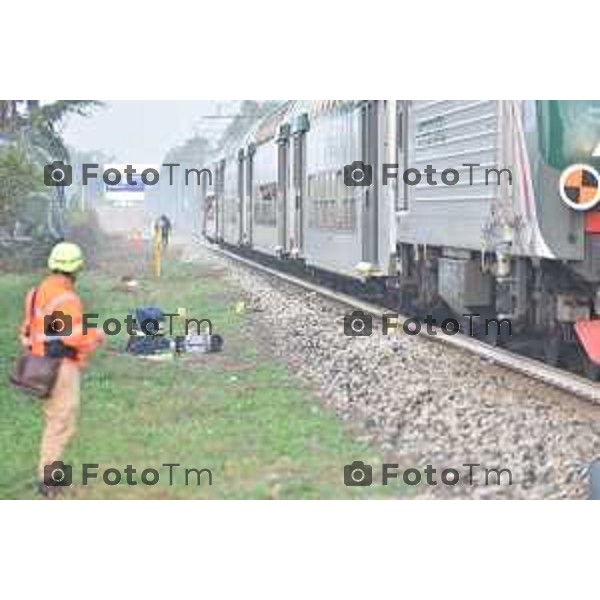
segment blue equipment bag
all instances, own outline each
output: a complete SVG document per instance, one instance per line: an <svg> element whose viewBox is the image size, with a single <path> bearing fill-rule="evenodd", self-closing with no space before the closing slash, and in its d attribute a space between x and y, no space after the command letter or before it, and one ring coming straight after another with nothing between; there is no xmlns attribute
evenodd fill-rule
<svg viewBox="0 0 600 600"><path fill-rule="evenodd" d="M142 323L146 322L145 328L148 333L153 335L159 332L157 327L155 331L155 320L160 326L160 323L164 322L165 318L161 309L157 307L142 307L135 310L135 316L137 328L142 331Z"/></svg>

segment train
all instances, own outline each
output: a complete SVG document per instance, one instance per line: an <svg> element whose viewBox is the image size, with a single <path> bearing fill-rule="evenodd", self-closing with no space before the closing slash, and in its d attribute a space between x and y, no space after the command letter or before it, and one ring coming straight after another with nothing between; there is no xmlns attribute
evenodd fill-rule
<svg viewBox="0 0 600 600"><path fill-rule="evenodd" d="M524 339L536 344L547 362L558 365L575 348L587 376L600 378L600 181L600 101L331 100L327 101L284 101L210 160L213 183L200 186L198 202L202 234L212 242L357 285L380 290L394 308L419 314L431 311L463 317L474 314L508 323L510 340L500 328L486 334L495 345Z"/></svg>

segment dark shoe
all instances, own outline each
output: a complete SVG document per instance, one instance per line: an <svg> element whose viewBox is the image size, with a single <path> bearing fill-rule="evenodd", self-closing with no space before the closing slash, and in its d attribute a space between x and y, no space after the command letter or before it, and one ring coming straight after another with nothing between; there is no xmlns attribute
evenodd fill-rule
<svg viewBox="0 0 600 600"><path fill-rule="evenodd" d="M38 484L38 492L43 498L48 499L56 499L60 495L61 489L60 487L46 485L43 481Z"/></svg>

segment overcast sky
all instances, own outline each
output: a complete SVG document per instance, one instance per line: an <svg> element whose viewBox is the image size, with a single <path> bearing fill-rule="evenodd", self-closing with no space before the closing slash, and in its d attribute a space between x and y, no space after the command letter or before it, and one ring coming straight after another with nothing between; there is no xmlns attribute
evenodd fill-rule
<svg viewBox="0 0 600 600"><path fill-rule="evenodd" d="M95 109L90 117L75 116L65 123L63 133L68 145L82 151L100 150L112 157L117 162L130 164L137 163L160 163L168 150L193 135L195 131L207 135L217 135L229 122L225 119L202 119L203 115L226 114L234 113L239 103L235 101L106 101L103 107Z"/></svg>

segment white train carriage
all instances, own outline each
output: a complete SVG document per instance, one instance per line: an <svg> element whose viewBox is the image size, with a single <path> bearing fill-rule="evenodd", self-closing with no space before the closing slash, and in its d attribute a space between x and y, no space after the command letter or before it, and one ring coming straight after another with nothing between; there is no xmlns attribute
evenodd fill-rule
<svg viewBox="0 0 600 600"><path fill-rule="evenodd" d="M297 102L291 118L291 139L286 146L292 148L291 157L295 176L289 194L302 209L295 211L295 218L298 222L295 231L299 242L296 253L304 258L307 264L325 270L356 277L358 264L374 264L377 260L377 251L373 246L373 225L371 221L377 210L376 190L370 188L368 192L371 196L365 204L360 201L363 190L359 187L347 187L344 182L344 166L351 163L361 156L364 114L369 111L368 103L364 105L365 111L355 102ZM291 246L297 239L288 235Z"/></svg>
<svg viewBox="0 0 600 600"><path fill-rule="evenodd" d="M300 258L311 268L360 279L381 277L400 293L399 308L408 300L412 307L446 307L458 314L476 310L485 315L510 318L517 329L548 338L548 349L573 339L573 324L593 320L595 328L600 322L600 210L582 211L561 200L561 172L572 164L585 163L585 180L567 193L600 196L600 102L522 101L302 101L286 102L262 120L217 166L215 231L217 238L233 245L243 244L258 252L286 259ZM600 342L594 359L600 365Z"/></svg>
<svg viewBox="0 0 600 600"><path fill-rule="evenodd" d="M381 187L377 170L384 144L378 128L383 119L382 104L374 101L358 102L304 102L284 103L249 133L236 155L232 151L221 164L217 179L217 200L224 215L223 238L229 244L241 243L265 254L282 257L302 258L309 264L320 269L355 277L382 273L381 263L386 264L394 244L388 239L391 229L386 225L387 215L381 214L379 198ZM374 186L347 186L344 182L344 166L361 157L372 164Z"/></svg>

